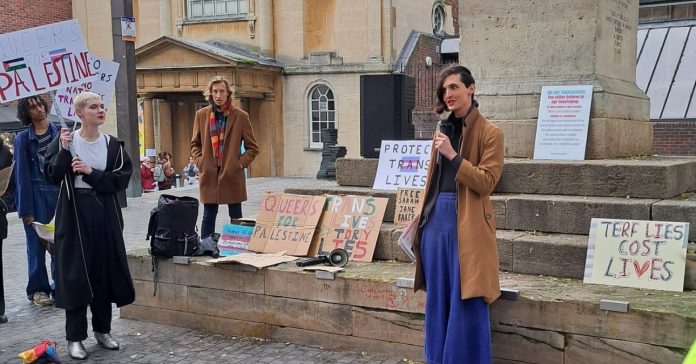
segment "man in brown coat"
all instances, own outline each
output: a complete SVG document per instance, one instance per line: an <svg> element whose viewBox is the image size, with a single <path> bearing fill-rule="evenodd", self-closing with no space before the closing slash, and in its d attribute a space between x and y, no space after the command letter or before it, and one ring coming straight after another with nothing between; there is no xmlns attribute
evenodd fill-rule
<svg viewBox="0 0 696 364"><path fill-rule="evenodd" d="M215 76L209 82L204 93L205 99L211 104L196 112L191 143L191 154L199 170L199 182L200 200L204 207L200 237L204 238L215 232L215 223L219 204L227 204L231 219L242 217L241 203L247 199L244 169L252 163L259 151L248 114L232 104L232 90L227 80L220 76ZM242 141L246 152L241 152Z"/></svg>

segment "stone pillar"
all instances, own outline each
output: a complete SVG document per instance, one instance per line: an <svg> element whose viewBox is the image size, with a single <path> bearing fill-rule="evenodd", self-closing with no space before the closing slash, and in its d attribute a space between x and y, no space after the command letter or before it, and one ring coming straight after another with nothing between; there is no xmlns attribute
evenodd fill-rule
<svg viewBox="0 0 696 364"><path fill-rule="evenodd" d="M482 113L501 127L506 137L506 156L511 157L531 157L533 153L540 96L542 86L561 85L593 85L593 95L586 154L587 159L598 159L651 153L652 146L652 126L649 122L649 99L635 84L638 13L639 0L561 0L550 2L464 0L460 2L460 62L471 69L477 84L477 94L481 104Z"/></svg>
<svg viewBox="0 0 696 364"><path fill-rule="evenodd" d="M258 2L257 8L258 20L258 30L260 46L260 52L270 57L275 57L274 51L273 6L273 0L257 0Z"/></svg>
<svg viewBox="0 0 696 364"><path fill-rule="evenodd" d="M382 55L382 26L381 22L382 18L381 14L382 8L381 0L367 0L367 30L368 60L372 62L383 62L384 59Z"/></svg>
<svg viewBox="0 0 696 364"><path fill-rule="evenodd" d="M144 143L145 153L149 149L155 149L154 126L153 104L153 100L151 95L142 95L143 101L143 116L144 138Z"/></svg>

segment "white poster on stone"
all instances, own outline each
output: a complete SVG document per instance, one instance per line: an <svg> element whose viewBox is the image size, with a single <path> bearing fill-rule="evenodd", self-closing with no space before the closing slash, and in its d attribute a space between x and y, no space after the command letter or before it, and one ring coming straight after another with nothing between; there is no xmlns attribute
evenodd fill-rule
<svg viewBox="0 0 696 364"><path fill-rule="evenodd" d="M91 78L95 75L89 66L88 52L77 19L70 20L4 34L0 34L0 102L7 102L82 83L87 79Z"/></svg>
<svg viewBox="0 0 696 364"><path fill-rule="evenodd" d="M592 85L581 85L579 86L544 86L542 90L538 117L534 153L534 159L569 160L584 160L587 140L592 94Z"/></svg>
<svg viewBox="0 0 696 364"><path fill-rule="evenodd" d="M391 190L397 190L397 188L414 188L425 189L430 159L432 140L383 140L381 144L380 154L378 168L372 189Z"/></svg>
<svg viewBox="0 0 696 364"><path fill-rule="evenodd" d="M56 108L57 103L63 117L69 119L79 122L79 118L75 113L73 106L73 98L82 92L87 91L93 92L101 96L105 109L108 110L113 92L120 63L94 56L90 54L90 66L92 71L97 74L92 78L78 85L71 86L61 89L56 92L56 97L51 109L51 114L58 115Z"/></svg>
<svg viewBox="0 0 696 364"><path fill-rule="evenodd" d="M686 258L689 230L689 222L673 222L609 219L593 218L591 221L584 277L584 283L591 283L682 292L684 283Z"/></svg>

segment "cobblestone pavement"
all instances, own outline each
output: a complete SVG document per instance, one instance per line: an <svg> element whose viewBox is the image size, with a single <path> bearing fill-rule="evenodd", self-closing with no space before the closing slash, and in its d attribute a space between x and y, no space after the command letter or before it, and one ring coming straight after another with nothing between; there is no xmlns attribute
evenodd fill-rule
<svg viewBox="0 0 696 364"><path fill-rule="evenodd" d="M83 362L124 363L289 363L404 363L404 358L391 358L368 353L334 352L320 348L246 338L236 338L194 330L119 318L119 310L115 308L111 332L121 343L121 351L108 351L99 347L93 337L88 338L84 343L90 355L87 361L72 361L67 353L64 329L64 311L60 309L39 307L26 300L25 288L27 277L27 267L24 234L20 221L15 214L9 214L8 219L10 224L8 237L3 243L2 251L4 267L6 309L9 322L0 326L0 363L20 363L17 354L44 339L56 340L61 357L66 363ZM145 235L150 210L155 206L159 193L155 192L128 201L128 207L124 209L125 229L124 234L128 250L147 246ZM313 178L253 178L248 181L249 200L243 204L244 216L256 214L264 192L311 186L317 188L334 185L333 182L319 181ZM190 187L168 190L171 194L197 196L198 190ZM219 208L217 231L228 219L226 208ZM202 206L199 215L199 227L202 214Z"/></svg>

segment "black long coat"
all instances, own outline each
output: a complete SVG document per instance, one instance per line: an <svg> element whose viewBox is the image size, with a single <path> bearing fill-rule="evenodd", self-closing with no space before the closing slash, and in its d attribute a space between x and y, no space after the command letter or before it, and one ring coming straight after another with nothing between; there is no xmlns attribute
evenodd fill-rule
<svg viewBox="0 0 696 364"><path fill-rule="evenodd" d="M14 211L14 196L16 187L14 172L13 170L6 191L0 198L0 241L7 238L8 228L8 222L6 216L7 213ZM5 145L1 138L0 141L0 169L4 169L12 165L12 161L13 157L9 147Z"/></svg>
<svg viewBox="0 0 696 364"><path fill-rule="evenodd" d="M94 297L88 274L93 263L89 258L93 256L93 249L105 246L105 240L116 247L116 257L110 257L113 267L110 272L111 295L108 300L121 306L133 303L135 296L135 292L127 263L123 233L123 219L116 193L127 188L132 171L132 163L123 146L123 142L110 135L108 146L106 170L102 171L94 169L91 175L83 175L83 181L93 187L96 192L102 195L107 218L104 222L103 239L93 242L82 239L79 228L74 198L74 174L71 167L72 156L69 151L59 148L59 138L55 138L49 146L45 156L44 175L48 182L60 186L55 222L56 226L55 236L56 254L56 306L65 309L73 309L90 303Z"/></svg>

